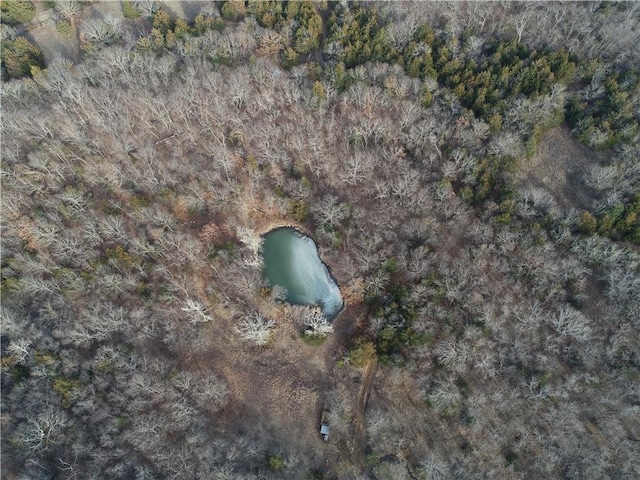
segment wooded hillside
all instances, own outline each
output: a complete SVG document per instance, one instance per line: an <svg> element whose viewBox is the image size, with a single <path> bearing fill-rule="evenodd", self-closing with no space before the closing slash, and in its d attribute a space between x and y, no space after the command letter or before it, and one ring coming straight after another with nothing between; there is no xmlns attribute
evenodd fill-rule
<svg viewBox="0 0 640 480"><path fill-rule="evenodd" d="M3 2L2 67L2 478L400 479L491 478L637 478L640 474L640 77L638 51L640 12L637 3L553 2L203 2L196 18L176 18L169 2L121 2L121 16L96 16L92 5L69 2L8 2ZM313 237L347 304L329 334L311 309L283 304L283 292L263 281L259 235L276 225L297 225ZM46 61L28 34L36 7L75 31L83 55L77 64L61 56ZM332 438L325 445L319 435L320 413L327 409ZM550 138L562 138L578 158L548 144ZM309 340L309 328L323 332Z"/></svg>

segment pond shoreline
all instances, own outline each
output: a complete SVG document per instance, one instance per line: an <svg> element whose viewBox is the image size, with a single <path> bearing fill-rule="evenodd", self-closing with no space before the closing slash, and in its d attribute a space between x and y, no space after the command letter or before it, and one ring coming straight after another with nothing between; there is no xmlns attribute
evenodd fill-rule
<svg viewBox="0 0 640 480"><path fill-rule="evenodd" d="M296 222L292 222L288 221L286 222L269 222L266 227L260 228L257 232L260 237L264 237L268 233L275 230L282 228L290 228L295 230L313 239L311 232L306 229L302 224ZM314 243L317 245L314 239Z"/></svg>
<svg viewBox="0 0 640 480"><path fill-rule="evenodd" d="M267 235L282 230L289 231L297 234L302 238L310 240L313 245L315 255L319 263L324 269L330 281L337 290L341 304L338 310L334 313L329 315L325 315L329 321L333 321L344 311L346 304L345 304L342 290L339 285L337 280L332 273L328 264L321 258L318 244L315 240L310 232L299 224L292 222L271 222L268 229L261 229L260 235L262 239L262 248L263 261L265 258L265 251L264 246ZM295 304L307 304L303 302L299 303L294 300L288 300L288 303ZM316 303L317 306L322 306L320 305Z"/></svg>

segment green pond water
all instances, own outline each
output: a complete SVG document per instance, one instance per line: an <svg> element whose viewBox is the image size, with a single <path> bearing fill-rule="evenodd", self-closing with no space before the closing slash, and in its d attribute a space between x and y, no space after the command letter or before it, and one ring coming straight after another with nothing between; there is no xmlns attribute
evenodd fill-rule
<svg viewBox="0 0 640 480"><path fill-rule="evenodd" d="M264 235L262 248L264 263L264 274L271 286L280 285L287 290L287 302L300 305L318 305L327 319L332 320L342 308L343 302L338 286L330 274L326 266L319 257L316 245L312 239L296 230L288 227L282 227L271 231Z"/></svg>

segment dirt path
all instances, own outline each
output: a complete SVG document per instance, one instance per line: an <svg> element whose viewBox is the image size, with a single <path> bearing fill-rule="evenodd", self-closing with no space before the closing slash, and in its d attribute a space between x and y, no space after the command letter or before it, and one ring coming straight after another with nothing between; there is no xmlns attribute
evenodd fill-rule
<svg viewBox="0 0 640 480"><path fill-rule="evenodd" d="M363 469L365 465L366 433L365 432L365 411L367 402L374 377L377 370L377 359L374 358L368 362L365 368L364 377L359 393L354 416L354 425L355 429L353 442L355 459Z"/></svg>

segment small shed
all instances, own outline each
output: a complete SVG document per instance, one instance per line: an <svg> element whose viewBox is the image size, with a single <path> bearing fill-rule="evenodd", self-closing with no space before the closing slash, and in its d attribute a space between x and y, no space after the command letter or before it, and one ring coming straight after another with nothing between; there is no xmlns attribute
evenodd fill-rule
<svg viewBox="0 0 640 480"><path fill-rule="evenodd" d="M328 415L328 411L324 410L322 414L321 421L320 433L324 441L327 442L329 437L329 428Z"/></svg>
<svg viewBox="0 0 640 480"><path fill-rule="evenodd" d="M321 424L320 432L324 441L328 441L329 435L329 425L325 423Z"/></svg>

